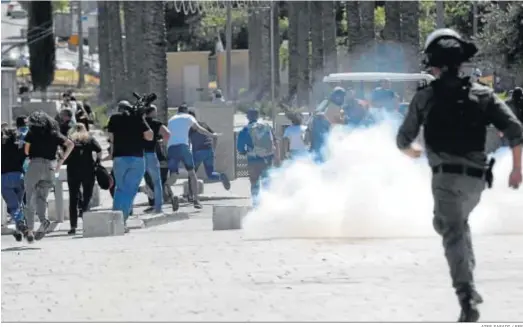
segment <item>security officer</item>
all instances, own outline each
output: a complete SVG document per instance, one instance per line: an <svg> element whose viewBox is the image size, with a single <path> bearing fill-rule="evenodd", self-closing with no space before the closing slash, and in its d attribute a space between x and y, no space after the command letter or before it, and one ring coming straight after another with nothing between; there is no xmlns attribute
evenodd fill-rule
<svg viewBox="0 0 523 327"><path fill-rule="evenodd" d="M519 87L516 87L512 92L510 99L506 101L506 103L512 110L521 122L523 122L523 88Z"/></svg>
<svg viewBox="0 0 523 327"><path fill-rule="evenodd" d="M513 154L513 168L509 178L509 187L518 188L522 180L521 163L523 136L523 128L509 108L494 94L492 89L470 82L468 78L459 78L460 65L475 55L478 50L474 44L463 40L459 34L450 29L439 29L429 34L424 47L425 63L436 78L431 84L417 92L409 106L408 113L397 135L397 146L407 155L413 158L421 157L422 149L413 143L422 125L428 161L433 171L432 188L435 207L433 224L435 229L442 237L451 277L461 308L459 322L476 322L479 318L478 304L484 301L475 289L473 274L475 261L468 222L469 215L479 202L486 183L491 187L493 160L487 166L485 150L487 125L492 124L506 135Z"/></svg>

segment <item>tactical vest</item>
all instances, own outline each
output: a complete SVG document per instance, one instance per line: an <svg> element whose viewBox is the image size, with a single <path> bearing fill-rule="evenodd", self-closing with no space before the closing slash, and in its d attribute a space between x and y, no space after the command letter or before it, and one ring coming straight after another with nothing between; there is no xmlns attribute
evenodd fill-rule
<svg viewBox="0 0 523 327"><path fill-rule="evenodd" d="M485 147L488 121L485 113L480 104L479 99L470 93L471 85L468 79L462 79L462 86L451 89L443 85L444 81L436 80L430 84L434 91L434 96L431 100L433 105L429 110L424 123L424 135L425 141L432 151L439 153L446 153L459 156L463 156L472 152L485 152Z"/></svg>

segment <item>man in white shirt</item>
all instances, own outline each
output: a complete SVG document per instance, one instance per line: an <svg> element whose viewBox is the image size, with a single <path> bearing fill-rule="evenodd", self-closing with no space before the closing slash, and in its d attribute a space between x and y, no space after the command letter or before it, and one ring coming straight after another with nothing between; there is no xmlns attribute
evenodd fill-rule
<svg viewBox="0 0 523 327"><path fill-rule="evenodd" d="M188 107L183 104L178 108L178 113L171 118L170 119L167 126L171 134L168 143L168 167L170 172L170 176L166 183L165 187L171 187L176 181L178 177L178 168L180 161L183 163L188 173L190 186L192 190L197 190L197 179L194 167L193 156L189 144L189 130L194 127L196 131L207 136L216 137L217 134L211 133L201 126L192 115L188 114ZM193 192L193 204L196 209L201 209L202 207L199 201L197 192Z"/></svg>

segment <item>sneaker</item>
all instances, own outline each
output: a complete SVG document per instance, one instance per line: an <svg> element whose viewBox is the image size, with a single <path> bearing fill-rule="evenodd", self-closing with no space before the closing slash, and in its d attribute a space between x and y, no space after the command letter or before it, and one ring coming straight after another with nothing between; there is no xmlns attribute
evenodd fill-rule
<svg viewBox="0 0 523 327"><path fill-rule="evenodd" d="M24 237L25 237L28 243L33 243L34 239L34 236L33 231L27 230L24 233Z"/></svg>
<svg viewBox="0 0 523 327"><path fill-rule="evenodd" d="M76 235L76 230L75 228L71 228L67 233L69 235Z"/></svg>
<svg viewBox="0 0 523 327"><path fill-rule="evenodd" d="M40 240L46 235L50 226L50 221L46 219L41 223L39 228L36 232L34 236L35 240L39 241Z"/></svg>
<svg viewBox="0 0 523 327"><path fill-rule="evenodd" d="M155 208L151 206L151 207L146 208L144 211L144 213L150 213L156 210L155 209Z"/></svg>
<svg viewBox="0 0 523 327"><path fill-rule="evenodd" d="M130 232L130 230L126 225L124 228L124 233L126 234Z"/></svg>
<svg viewBox="0 0 523 327"><path fill-rule="evenodd" d="M225 189L226 190L230 190L231 186L230 181L228 177L225 173L220 173L221 181Z"/></svg>
<svg viewBox="0 0 523 327"><path fill-rule="evenodd" d="M193 205L195 209L201 209L203 208L201 204L198 200L197 200L193 202Z"/></svg>
<svg viewBox="0 0 523 327"><path fill-rule="evenodd" d="M173 195L172 194L171 200L172 208L173 212L175 212L179 210L179 200L177 196Z"/></svg>
<svg viewBox="0 0 523 327"><path fill-rule="evenodd" d="M14 231L13 236L17 242L21 242L23 237L22 233L18 231Z"/></svg>

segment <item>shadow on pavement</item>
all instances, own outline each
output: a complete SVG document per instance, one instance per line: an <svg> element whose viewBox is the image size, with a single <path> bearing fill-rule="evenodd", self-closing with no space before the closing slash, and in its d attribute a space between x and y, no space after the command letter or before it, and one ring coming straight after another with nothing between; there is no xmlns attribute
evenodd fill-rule
<svg viewBox="0 0 523 327"><path fill-rule="evenodd" d="M37 250L41 250L41 248L35 247L17 246L13 247L6 248L1 250L1 252L13 252L20 251Z"/></svg>

